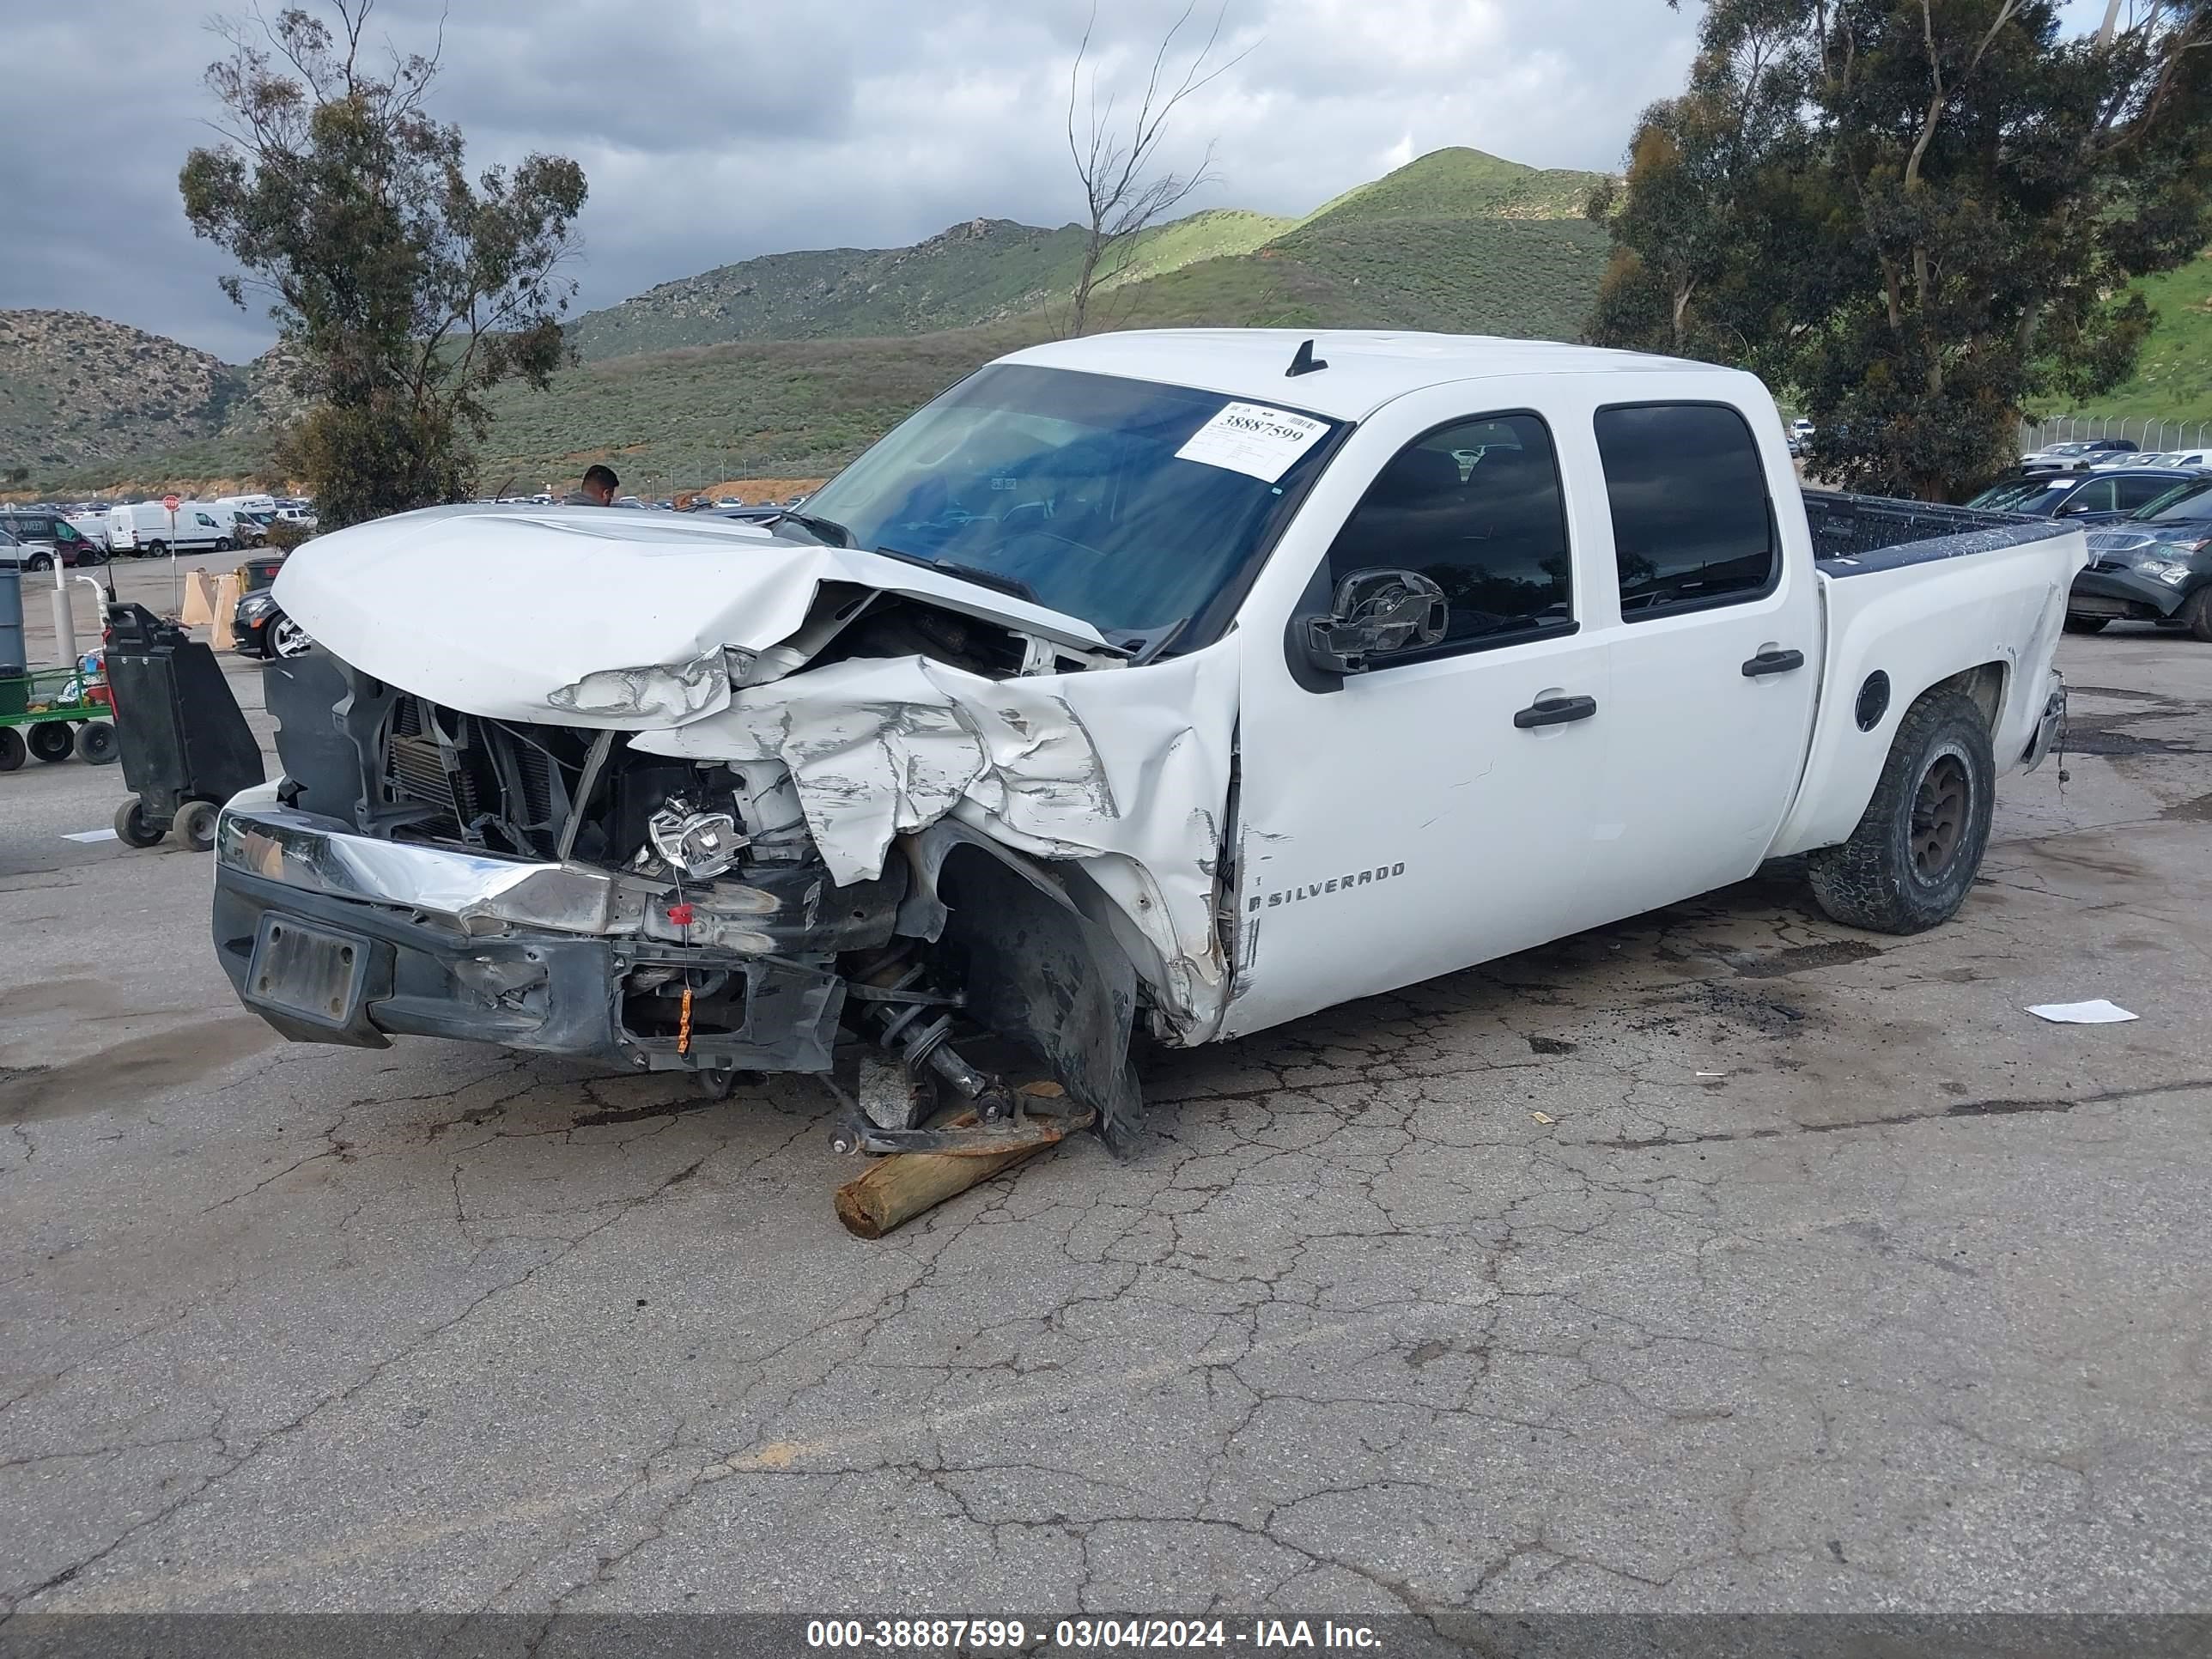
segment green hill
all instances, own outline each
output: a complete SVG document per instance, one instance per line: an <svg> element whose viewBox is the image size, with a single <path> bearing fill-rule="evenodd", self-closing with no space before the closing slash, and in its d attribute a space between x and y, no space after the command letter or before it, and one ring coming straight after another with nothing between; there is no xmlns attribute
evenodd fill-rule
<svg viewBox="0 0 2212 1659"><path fill-rule="evenodd" d="M122 324L79 313L44 310L0 311L0 467L27 466L37 477L56 468L103 461L215 436L246 392L246 375L206 353Z"/></svg>
<svg viewBox="0 0 2212 1659"><path fill-rule="evenodd" d="M1589 191L1603 175L1572 170L1540 170L1462 146L1428 153L1376 180L1359 185L1325 204L1303 223L1334 219L1340 226L1398 221L1488 217L1545 219L1578 218Z"/></svg>
<svg viewBox="0 0 2212 1659"><path fill-rule="evenodd" d="M820 250L766 255L660 285L617 306L582 314L569 332L580 358L594 361L638 352L750 339L793 339L908 335L986 324L1049 305L1072 289L1080 266L1082 233L1073 225L1052 231L1003 220L975 219L907 248ZM1239 210L1200 213L1156 228L1138 239L1115 273L1119 280L1135 281L1202 259L1255 249L1292 222Z"/></svg>
<svg viewBox="0 0 2212 1659"><path fill-rule="evenodd" d="M1325 288L1336 295L1337 309L1309 320L1569 336L1580 328L1606 254L1605 237L1580 217L1581 204L1600 175L1533 167L1459 147L1431 153L1294 221L1239 210L1202 211L1143 234L1120 262L1108 292L1214 264L1212 273L1178 284L1178 293L1224 323L1255 319L1221 306L1288 287L1311 299ZM815 250L762 256L658 286L617 305L583 314L571 327L570 338L582 361L739 341L899 337L991 325L1063 302L1079 272L1082 233L979 217L907 248ZM1277 270L1272 283L1218 264L1238 259L1296 260L1302 271Z"/></svg>
<svg viewBox="0 0 2212 1659"><path fill-rule="evenodd" d="M2166 422L2173 428L2186 424L2191 443L2212 438L2212 424L2204 425L2203 439L2196 435L2200 423L2212 423L2212 249L2188 264L2141 283L2137 287L2157 313L2157 321L2142 351L2133 376L2113 392L2076 409L2055 409L2052 413ZM2166 436L2176 444L2184 441L2179 430L2170 430Z"/></svg>
<svg viewBox="0 0 2212 1659"><path fill-rule="evenodd" d="M579 319L571 331L580 362L557 375L550 395L508 386L495 392L484 481L559 482L600 458L654 493L726 477L814 477L839 466L904 413L992 356L1060 333L1079 252L1077 233L978 218L908 248L815 250L763 256L666 284ZM1607 257L1606 236L1578 211L1597 175L1531 168L1469 149L1427 155L1294 221L1236 210L1199 213L1148 233L1094 304L1093 327L1230 325L1414 328L1567 338L1577 336ZM232 428L194 430L141 465L166 480L207 469L233 475L252 470L267 443ZM104 464L40 479L56 488L88 489L121 480Z"/></svg>

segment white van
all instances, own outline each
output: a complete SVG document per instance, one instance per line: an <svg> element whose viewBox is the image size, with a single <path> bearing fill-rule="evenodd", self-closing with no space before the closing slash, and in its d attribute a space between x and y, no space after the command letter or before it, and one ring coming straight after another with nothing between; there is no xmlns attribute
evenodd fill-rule
<svg viewBox="0 0 2212 1659"><path fill-rule="evenodd" d="M113 554L133 552L151 556L173 550L182 552L231 550L237 545L233 511L213 503L181 501L173 517L159 501L115 507L109 514L109 546Z"/></svg>

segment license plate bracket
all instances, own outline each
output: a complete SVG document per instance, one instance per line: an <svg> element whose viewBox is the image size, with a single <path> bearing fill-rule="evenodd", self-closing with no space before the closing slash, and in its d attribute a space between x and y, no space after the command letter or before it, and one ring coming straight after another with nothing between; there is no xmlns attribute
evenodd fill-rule
<svg viewBox="0 0 2212 1659"><path fill-rule="evenodd" d="M368 992L373 945L368 938L272 912L261 916L243 988L244 1001L295 1020L335 1031L347 1031L356 1024Z"/></svg>

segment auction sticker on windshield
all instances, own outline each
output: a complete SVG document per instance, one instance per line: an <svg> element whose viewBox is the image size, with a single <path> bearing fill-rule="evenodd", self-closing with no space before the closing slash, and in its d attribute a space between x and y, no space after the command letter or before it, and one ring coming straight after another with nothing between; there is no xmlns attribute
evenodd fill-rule
<svg viewBox="0 0 2212 1659"><path fill-rule="evenodd" d="M1242 472L1273 484L1329 428L1327 422L1297 413L1241 402L1231 402L1196 430L1176 453L1176 458Z"/></svg>

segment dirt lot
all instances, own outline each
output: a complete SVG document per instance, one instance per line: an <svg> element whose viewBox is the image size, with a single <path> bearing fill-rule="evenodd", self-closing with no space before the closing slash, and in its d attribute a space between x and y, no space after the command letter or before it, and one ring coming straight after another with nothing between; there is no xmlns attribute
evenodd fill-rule
<svg viewBox="0 0 2212 1659"><path fill-rule="evenodd" d="M1147 1142L1124 1164L1091 1142L1060 1150L872 1246L836 1226L824 1098L794 1080L710 1104L686 1087L416 1040L383 1052L281 1047L234 1005L207 943L204 859L62 838L107 824L123 780L73 762L0 777L0 1605L16 1609L902 1609L906 1611L1506 1608L2203 1609L2212 1604L2212 647L2127 629L2065 645L2077 716L2071 771L2010 782L1983 883L1956 924L1910 941L1855 935L1815 919L1796 884L1766 881L1152 1068ZM2106 995L2142 1016L2123 1026L2047 1025L2023 1006Z"/></svg>

